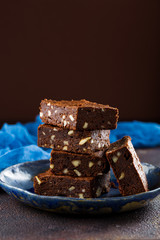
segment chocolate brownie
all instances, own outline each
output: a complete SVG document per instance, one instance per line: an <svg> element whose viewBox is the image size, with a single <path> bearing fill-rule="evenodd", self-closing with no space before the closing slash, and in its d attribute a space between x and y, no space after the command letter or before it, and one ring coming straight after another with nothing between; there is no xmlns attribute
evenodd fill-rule
<svg viewBox="0 0 160 240"><path fill-rule="evenodd" d="M92 177L100 175L103 175L103 173L107 173L110 169L110 167L105 155L104 152L97 152L91 155L83 154L78 154L61 151L56 151L52 150L51 155L50 164L50 168L52 172L56 175L65 175L75 177Z"/></svg>
<svg viewBox="0 0 160 240"><path fill-rule="evenodd" d="M111 144L106 153L106 156L112 168L116 178L119 185L119 187L120 193L124 196L141 193L141 192L145 192L148 190L148 186L146 176L143 170L142 166L133 146L131 142L131 138L128 136L126 136L121 139Z"/></svg>
<svg viewBox="0 0 160 240"><path fill-rule="evenodd" d="M66 151L78 153L82 153L91 154L94 152L98 151L102 151L108 147L110 143L109 139L109 135L110 131L109 130L105 130L83 131L77 131L60 128L45 124L43 124L38 127L38 146L43 147L50 148L61 151L61 150Z"/></svg>
<svg viewBox="0 0 160 240"><path fill-rule="evenodd" d="M102 193L103 192L108 192L110 187L109 188L110 182L110 173L105 174L101 176L93 177L84 177L86 178L79 177L75 178L68 176L57 176L53 174L49 169L47 172L39 174L39 175L34 177L34 190L36 194L50 196L64 196L68 197L85 198L90 198L99 197Z"/></svg>
<svg viewBox="0 0 160 240"><path fill-rule="evenodd" d="M117 127L118 115L118 109L116 108L111 107L108 105L99 104L92 102L87 101L83 99L84 100L61 101L49 100L45 99L41 101L40 108L40 117L44 123L57 126L63 128L75 130L85 130L108 129L114 129Z"/></svg>

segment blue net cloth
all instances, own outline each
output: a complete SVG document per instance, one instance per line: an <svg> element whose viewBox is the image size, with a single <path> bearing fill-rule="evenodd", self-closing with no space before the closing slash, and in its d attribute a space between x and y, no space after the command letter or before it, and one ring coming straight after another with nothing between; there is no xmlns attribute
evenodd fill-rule
<svg viewBox="0 0 160 240"><path fill-rule="evenodd" d="M38 115L35 122L28 123L24 124L19 123L13 124L9 124L5 123L2 127L0 131L0 171L9 166L23 162L28 161L32 161L42 159L49 159L50 155L51 149L47 149L41 148L37 146L37 130L38 126L42 123ZM135 121L131 122L119 122L117 129L111 131L110 141L113 142L121 138L126 135L131 136L133 144L136 148L155 147L160 145L160 124L154 123L147 123Z"/></svg>

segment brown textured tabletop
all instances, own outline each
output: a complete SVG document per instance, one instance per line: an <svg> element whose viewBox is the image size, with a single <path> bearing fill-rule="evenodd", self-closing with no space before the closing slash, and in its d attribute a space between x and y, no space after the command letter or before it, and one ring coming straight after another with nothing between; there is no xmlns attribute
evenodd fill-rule
<svg viewBox="0 0 160 240"><path fill-rule="evenodd" d="M24 239L40 239L75 240L108 240L113 239L117 240L122 239L160 239L160 195L147 206L141 209L125 213L95 217L97 216L73 216L67 215L67 216L55 214L52 213L34 209L23 204L13 199L1 190L0 195L0 239L17 239L15 240ZM156 148L154 149L142 149L137 150L138 154L143 162L148 162L160 167L160 148Z"/></svg>

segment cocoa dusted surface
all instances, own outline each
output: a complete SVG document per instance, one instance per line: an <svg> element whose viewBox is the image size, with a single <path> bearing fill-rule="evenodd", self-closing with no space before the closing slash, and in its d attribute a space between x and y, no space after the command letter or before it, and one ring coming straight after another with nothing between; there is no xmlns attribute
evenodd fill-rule
<svg viewBox="0 0 160 240"><path fill-rule="evenodd" d="M160 239L160 196L158 197L146 207L132 212L128 212L120 214L109 215L96 217L92 216L71 216L69 215L65 216L39 210L26 206L12 198L2 191L0 191L0 239L15 240L53 239L62 240L106 240L115 239L113 240L122 239ZM156 148L154 149L145 149L137 151L140 158L143 162L148 162L158 166L160 166L160 148Z"/></svg>

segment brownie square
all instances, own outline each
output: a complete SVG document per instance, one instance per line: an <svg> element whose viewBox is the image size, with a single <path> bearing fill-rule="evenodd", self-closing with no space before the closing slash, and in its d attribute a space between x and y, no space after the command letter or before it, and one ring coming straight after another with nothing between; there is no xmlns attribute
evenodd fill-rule
<svg viewBox="0 0 160 240"><path fill-rule="evenodd" d="M68 176L57 176L53 174L49 169L47 172L39 174L39 175L34 177L34 190L36 194L48 196L62 196L80 198L94 198L98 197L103 193L108 192L110 188L110 173L105 174L101 176L95 177L83 177L85 178L79 177L75 178Z"/></svg>
<svg viewBox="0 0 160 240"><path fill-rule="evenodd" d="M41 119L44 123L56 126L63 128L75 130L85 130L108 129L114 129L117 127L118 115L118 109L116 108L111 107L108 105L99 104L92 102L87 101L83 99L83 100L60 101L50 100L45 99L41 101L40 108L40 117Z"/></svg>
<svg viewBox="0 0 160 240"><path fill-rule="evenodd" d="M106 156L108 160L110 165L112 168L118 183L120 192L123 196L141 193L142 192L146 192L148 189L148 185L146 177L139 159L133 146L131 142L131 138L128 136L126 136L121 139L111 144L106 152Z"/></svg>
<svg viewBox="0 0 160 240"><path fill-rule="evenodd" d="M50 164L50 168L53 174L58 175L65 175L75 177L91 177L103 175L103 173L107 173L110 169L110 167L105 155L104 152L97 152L93 154L90 155L86 154L78 154L61 151L58 151L52 150L51 155Z"/></svg>
<svg viewBox="0 0 160 240"><path fill-rule="evenodd" d="M110 143L109 138L110 131L108 130L104 130L84 131L70 130L52 126L52 125L43 124L38 127L38 146L47 148L51 148L55 150L62 151L66 151L76 153L80 153L91 154L94 152L99 151L103 151L108 148Z"/></svg>

